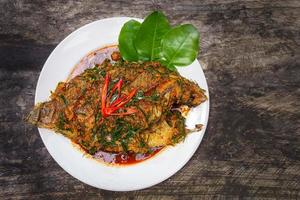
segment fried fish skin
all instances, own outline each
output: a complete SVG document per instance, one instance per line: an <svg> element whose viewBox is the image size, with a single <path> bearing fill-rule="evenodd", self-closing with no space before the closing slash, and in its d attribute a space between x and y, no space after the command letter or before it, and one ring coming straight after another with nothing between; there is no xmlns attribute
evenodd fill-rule
<svg viewBox="0 0 300 200"><path fill-rule="evenodd" d="M107 60L100 65L86 70L80 75L67 82L60 82L55 90L51 95L49 101L37 104L27 117L27 121L40 127L51 129L64 135L69 138L91 154L93 154L99 150L119 152L127 151L140 152L144 152L155 146L164 146L175 143L170 142L170 138L178 134L178 127L167 123L167 121L179 121L184 123L184 119L168 114L173 106L187 105L193 107L198 105L206 100L204 92L198 85L182 77L176 72L171 71L161 65L157 62L147 62L143 63L133 62L121 62L112 63ZM134 114L122 116L113 116L103 117L101 111L101 96L106 74L110 74L111 80L109 88L121 79L123 80L122 94L127 94L133 89L138 89L137 95L124 107L131 107L137 110Z"/></svg>

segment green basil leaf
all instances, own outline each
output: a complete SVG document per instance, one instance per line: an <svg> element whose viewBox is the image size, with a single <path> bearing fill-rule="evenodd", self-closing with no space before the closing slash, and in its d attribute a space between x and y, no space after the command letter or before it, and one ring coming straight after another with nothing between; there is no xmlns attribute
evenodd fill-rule
<svg viewBox="0 0 300 200"><path fill-rule="evenodd" d="M146 17L140 28L134 41L134 44L139 55L147 59L148 60L157 60L160 58L161 54L161 40L166 33L170 30L170 25L165 15L159 11L155 11Z"/></svg>
<svg viewBox="0 0 300 200"><path fill-rule="evenodd" d="M199 47L199 34L197 30L194 26L190 24L185 24L187 25L183 25L175 27L167 33L164 37L162 41L162 51L163 57L161 60L167 67L171 69L175 66L185 66L191 64L196 58L198 53Z"/></svg>
<svg viewBox="0 0 300 200"><path fill-rule="evenodd" d="M131 61L138 61L139 59L137 52L134 46L133 42L139 29L140 29L141 23L135 20L130 20L124 24L119 35L118 42L119 40L119 48L121 55L124 60Z"/></svg>

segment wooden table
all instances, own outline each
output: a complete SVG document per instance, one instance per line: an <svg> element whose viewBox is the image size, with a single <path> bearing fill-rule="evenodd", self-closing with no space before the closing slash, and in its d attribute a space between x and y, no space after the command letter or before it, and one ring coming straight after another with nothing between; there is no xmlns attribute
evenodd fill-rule
<svg viewBox="0 0 300 200"><path fill-rule="evenodd" d="M300 198L300 50L300 0L249 1L242 2L236 0L152 1L83 1L17 1L1 0L0 5L0 78L1 82L0 99L0 199L93 199L106 198L129 199L220 199L228 198L295 199ZM154 9L163 10L173 24L180 23L193 23L201 33L201 52L199 57L207 78L210 92L211 107L208 127L204 138L198 150L186 166L171 178L153 187L140 191L120 193L101 190L85 185L69 175L52 159L43 144L36 128L23 122L22 117L33 107L35 88L39 74L46 59L57 44L70 33L83 25L96 20L116 16L143 17Z"/></svg>

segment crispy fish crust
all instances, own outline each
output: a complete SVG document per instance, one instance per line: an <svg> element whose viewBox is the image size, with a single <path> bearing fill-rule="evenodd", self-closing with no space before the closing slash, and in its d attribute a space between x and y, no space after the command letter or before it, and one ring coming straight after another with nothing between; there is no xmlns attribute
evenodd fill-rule
<svg viewBox="0 0 300 200"><path fill-rule="evenodd" d="M184 119L178 111L173 111L172 108L184 105L191 107L197 106L206 100L204 90L194 83L180 76L177 72L171 71L157 63L159 62L131 63L121 61L112 64L108 59L100 65L86 70L81 74L67 82L60 82L57 86L56 90L51 94L49 101L41 103L35 106L28 116L26 120L36 126L54 130L64 135L69 138L91 154L93 154L99 150L111 152L118 152L131 151L137 153L149 151L152 147L162 147L168 145L175 144L184 139L187 133L184 126ZM109 88L121 78L123 81L122 94L127 94L133 89L139 89L134 98L126 105L136 109L136 113L130 115L120 116L113 116L103 117L101 111L101 95L106 73L111 76L111 82Z"/></svg>

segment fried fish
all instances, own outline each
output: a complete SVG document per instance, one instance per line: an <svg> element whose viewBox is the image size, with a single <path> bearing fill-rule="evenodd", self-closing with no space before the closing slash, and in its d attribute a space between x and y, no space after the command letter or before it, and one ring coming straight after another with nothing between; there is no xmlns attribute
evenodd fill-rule
<svg viewBox="0 0 300 200"><path fill-rule="evenodd" d="M50 129L62 134L81 146L84 150L93 155L99 150L111 152L125 152L129 151L137 153L146 152L150 150L154 147L161 147L178 143L184 139L187 133L185 126L185 119L178 110L174 109L183 106L194 107L200 104L206 100L205 91L196 84L180 76L177 72L171 71L164 67L158 62L127 62L123 61L113 62L109 60L105 60L102 64L87 69L81 74L66 82L60 82L54 92L52 92L49 101L37 104L25 119L29 122L39 127Z"/></svg>

